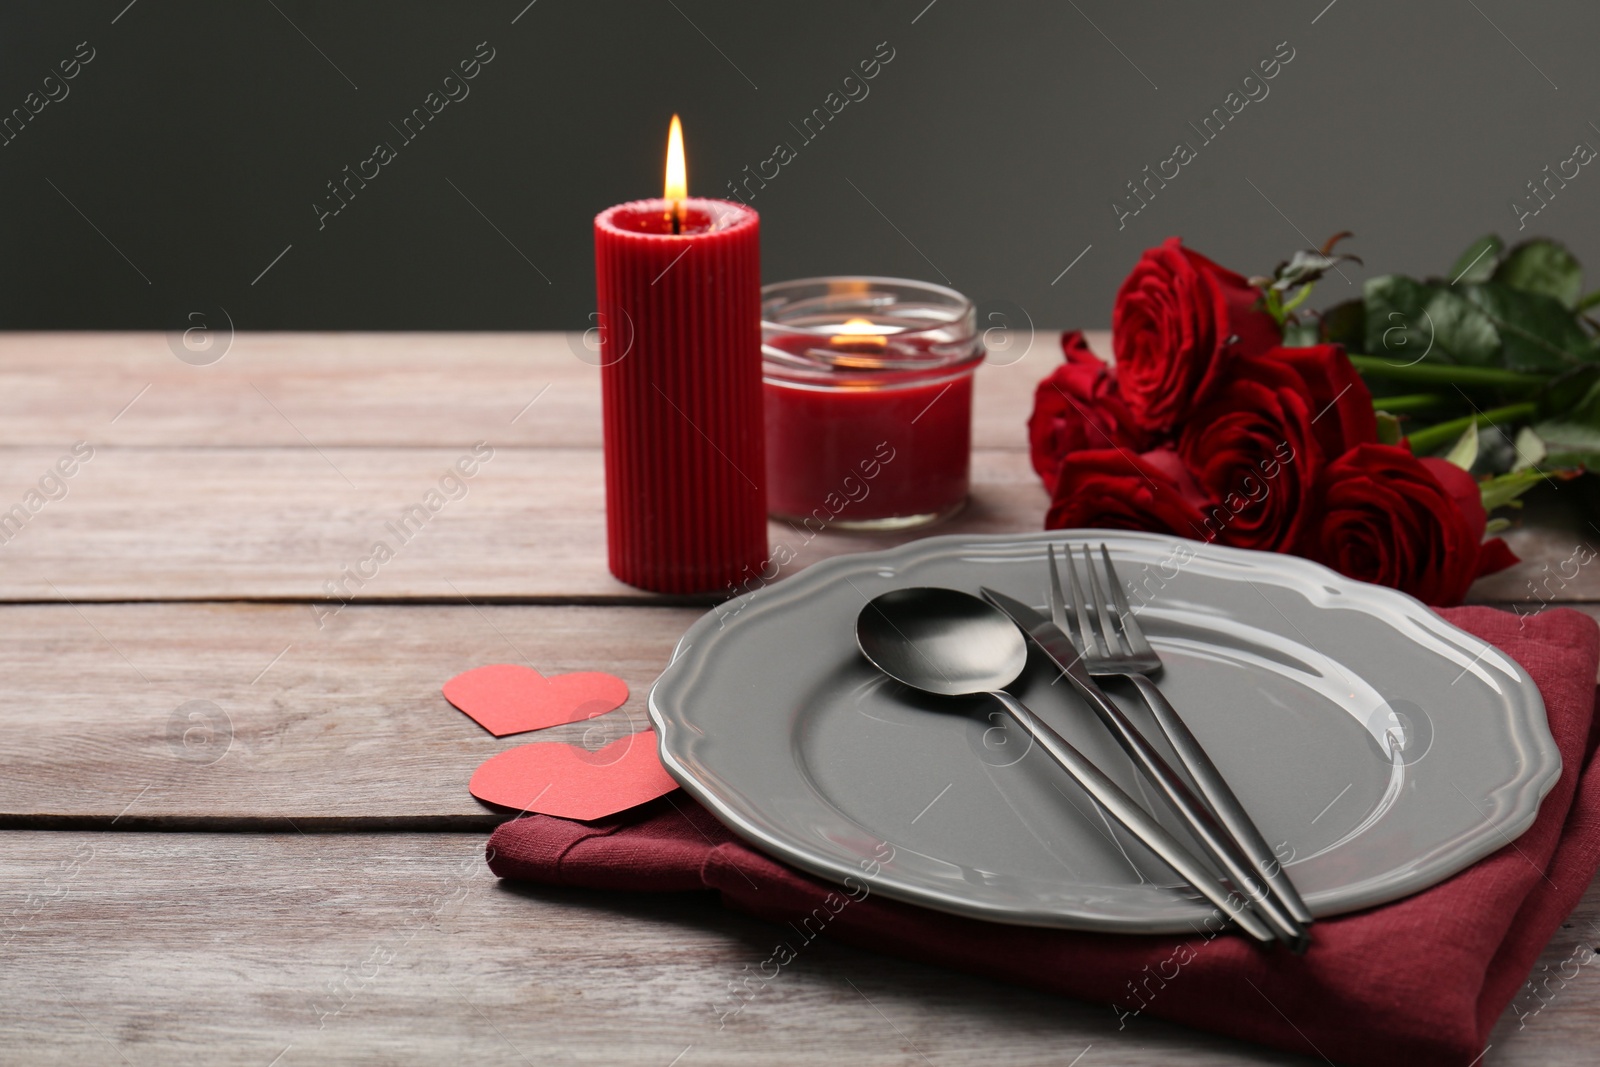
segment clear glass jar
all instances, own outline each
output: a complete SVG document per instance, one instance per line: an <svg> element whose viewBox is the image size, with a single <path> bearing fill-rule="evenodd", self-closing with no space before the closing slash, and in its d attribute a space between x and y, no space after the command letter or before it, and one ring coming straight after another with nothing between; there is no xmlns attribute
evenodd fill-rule
<svg viewBox="0 0 1600 1067"><path fill-rule="evenodd" d="M972 302L953 289L916 281L873 277L834 277L778 282L761 289L768 509L772 516L804 525L807 529L904 529L940 521L961 510L969 489L973 373L985 355Z"/></svg>

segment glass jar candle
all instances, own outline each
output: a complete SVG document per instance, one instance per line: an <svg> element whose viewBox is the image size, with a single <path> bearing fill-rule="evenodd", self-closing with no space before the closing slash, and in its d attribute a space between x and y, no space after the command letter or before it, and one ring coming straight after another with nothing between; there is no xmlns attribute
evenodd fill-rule
<svg viewBox="0 0 1600 1067"><path fill-rule="evenodd" d="M961 510L969 489L972 378L984 355L972 302L952 289L916 281L871 277L805 279L771 284L761 290L768 510L775 517L816 529L902 529L939 521Z"/></svg>

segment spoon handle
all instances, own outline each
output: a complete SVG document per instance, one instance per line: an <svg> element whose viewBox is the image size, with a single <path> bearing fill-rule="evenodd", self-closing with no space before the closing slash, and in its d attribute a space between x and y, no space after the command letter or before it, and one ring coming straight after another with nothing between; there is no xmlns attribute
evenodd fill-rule
<svg viewBox="0 0 1600 1067"><path fill-rule="evenodd" d="M1274 942L1274 934L1249 908L1245 898L1238 896L1211 874L1193 854L1086 757L1057 733L1037 719L1023 703L1008 692L997 690L990 693L1055 762L1118 822L1154 852L1197 890L1258 941Z"/></svg>

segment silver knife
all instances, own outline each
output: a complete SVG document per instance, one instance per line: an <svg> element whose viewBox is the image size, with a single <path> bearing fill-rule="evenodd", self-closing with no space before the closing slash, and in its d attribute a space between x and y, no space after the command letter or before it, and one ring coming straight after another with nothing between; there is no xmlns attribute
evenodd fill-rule
<svg viewBox="0 0 1600 1067"><path fill-rule="evenodd" d="M1164 799L1185 824L1204 851L1248 897L1279 938L1300 952L1309 941L1306 932L1272 897L1236 844L1217 826L1208 811L1162 757L1090 675L1073 640L1046 615L1002 593L983 586L980 593L1003 612L1039 647L1073 684L1130 758L1157 787Z"/></svg>

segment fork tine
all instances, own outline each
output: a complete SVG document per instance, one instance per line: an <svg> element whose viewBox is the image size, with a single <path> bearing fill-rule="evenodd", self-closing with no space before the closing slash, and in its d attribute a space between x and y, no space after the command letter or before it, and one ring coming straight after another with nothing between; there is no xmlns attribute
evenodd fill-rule
<svg viewBox="0 0 1600 1067"><path fill-rule="evenodd" d="M1049 592L1052 620L1070 638L1078 652L1077 658L1081 659L1091 647L1086 640L1073 611L1068 610L1065 588L1062 583L1053 544L1047 547L1049 569L1051 581ZM1070 551L1066 554L1069 570L1072 566Z"/></svg>
<svg viewBox="0 0 1600 1067"><path fill-rule="evenodd" d="M1107 604L1106 597L1101 587L1089 544L1083 544L1082 549L1092 604L1099 617L1100 632L1107 650L1113 656L1127 653L1129 651L1121 640Z"/></svg>
<svg viewBox="0 0 1600 1067"><path fill-rule="evenodd" d="M1108 655L1101 643L1099 635L1090 620L1082 590L1079 581L1073 553L1069 546L1065 551L1067 573L1071 589L1071 600L1081 632L1081 644L1084 656L1101 657Z"/></svg>
<svg viewBox="0 0 1600 1067"><path fill-rule="evenodd" d="M1050 582L1048 591L1051 617L1056 626L1064 631L1081 647L1080 636L1076 634L1065 609L1065 594L1062 586L1053 544L1049 545L1047 549Z"/></svg>
<svg viewBox="0 0 1600 1067"><path fill-rule="evenodd" d="M1105 544L1101 543L1100 551L1122 633L1133 654L1138 655L1152 654L1153 650L1146 639L1125 595L1124 589L1115 569Z"/></svg>

